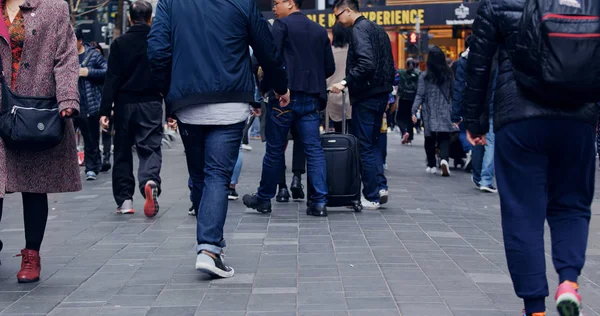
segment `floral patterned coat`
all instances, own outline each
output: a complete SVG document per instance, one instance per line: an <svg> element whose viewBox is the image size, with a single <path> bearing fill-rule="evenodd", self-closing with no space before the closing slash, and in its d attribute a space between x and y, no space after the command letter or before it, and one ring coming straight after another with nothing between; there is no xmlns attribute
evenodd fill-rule
<svg viewBox="0 0 600 316"><path fill-rule="evenodd" d="M59 104L59 111L70 108L78 112L79 108L78 78L79 74L79 63L74 32L70 23L68 4L63 0L27 0L20 8L24 18L25 36L23 51L14 87L16 93L28 96L56 96ZM0 199L8 192L51 193L81 191L81 180L78 167L74 128L71 120L67 119L63 142L56 147L42 152L24 152L7 149L0 139ZM0 55L7 84L12 85L12 58L8 31L5 23L0 23Z"/></svg>

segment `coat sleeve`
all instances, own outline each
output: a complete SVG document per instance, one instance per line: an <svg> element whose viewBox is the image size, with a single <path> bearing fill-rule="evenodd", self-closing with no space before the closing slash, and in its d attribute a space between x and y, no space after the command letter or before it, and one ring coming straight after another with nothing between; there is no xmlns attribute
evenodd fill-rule
<svg viewBox="0 0 600 316"><path fill-rule="evenodd" d="M148 45L147 54L149 59L153 81L154 81L163 96L167 96L170 86L171 72L173 49L171 43L171 18L169 14L169 10L170 0L160 0L157 5L156 12L148 38Z"/></svg>
<svg viewBox="0 0 600 316"><path fill-rule="evenodd" d="M466 86L466 66L467 60L461 57L455 64L457 64L456 71L455 80L453 88L453 100L452 113L451 118L452 122L457 122L461 121L463 113L462 108L462 104L465 90Z"/></svg>
<svg viewBox="0 0 600 316"><path fill-rule="evenodd" d="M324 67L325 71L325 78L328 78L332 76L335 72L336 67L330 40L329 41L329 37L325 34L326 39L325 46L325 50L324 54L325 58L325 63Z"/></svg>
<svg viewBox="0 0 600 316"><path fill-rule="evenodd" d="M119 57L118 40L116 40L111 44L108 65L105 80L103 88L102 98L100 111L100 115L110 117L111 115L111 110L116 97L116 95L120 86L120 73L121 65L120 67Z"/></svg>
<svg viewBox="0 0 600 316"><path fill-rule="evenodd" d="M467 84L463 104L464 115L467 129L472 135L483 135L487 133L487 128L481 124L481 117L484 110L493 58L498 48L498 33L497 19L490 0L485 0L480 6L477 17L473 26L473 34L474 38L470 46L470 50L467 65Z"/></svg>
<svg viewBox="0 0 600 316"><path fill-rule="evenodd" d="M418 84L417 92L413 103L412 110L412 115L415 116L419 108L423 103L425 99L425 83L424 76L425 78L425 73L421 73L419 77Z"/></svg>
<svg viewBox="0 0 600 316"><path fill-rule="evenodd" d="M254 51L254 55L257 59L263 70L264 76L264 84L268 87L273 89L276 93L281 95L287 93L288 85L288 80L286 71L284 66L282 49L286 33L284 29L285 25L278 20L275 21L272 30L273 35L269 30L268 23L258 10L255 1L250 1L250 10L249 14L250 32L249 36L250 44Z"/></svg>
<svg viewBox="0 0 600 316"><path fill-rule="evenodd" d="M92 59L94 62L90 65L88 65L88 78L96 83L103 83L104 81L107 70L107 61L99 52L94 49Z"/></svg>
<svg viewBox="0 0 600 316"><path fill-rule="evenodd" d="M346 79L348 85L358 84L362 84L371 79L376 69L374 62L374 55L372 41L367 31L361 26L355 26L352 33L352 45L351 49L353 49L356 62L353 66L348 68Z"/></svg>
<svg viewBox="0 0 600 316"><path fill-rule="evenodd" d="M54 65L53 72L56 84L56 96L58 103L60 112L66 109L74 109L77 115L79 111L79 93L78 89L79 67L79 62L78 53L76 47L76 40L74 32L70 22L69 8L67 2L59 2L60 12L57 18L58 20L56 33L62 38L58 40L54 60Z"/></svg>

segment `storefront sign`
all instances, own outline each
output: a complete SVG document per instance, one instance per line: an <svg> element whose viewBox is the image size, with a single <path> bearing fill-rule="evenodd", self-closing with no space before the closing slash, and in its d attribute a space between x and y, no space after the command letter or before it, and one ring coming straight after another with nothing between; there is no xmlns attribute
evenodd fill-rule
<svg viewBox="0 0 600 316"><path fill-rule="evenodd" d="M364 8L361 13L368 19L382 26L410 26L415 25L418 16L422 26L445 25L468 25L472 24L476 16L478 3L451 3L449 4L432 4L397 6L381 6ZM336 21L335 16L331 10L307 10L301 11L312 20L327 28L332 28ZM264 12L265 18L273 18L273 12Z"/></svg>

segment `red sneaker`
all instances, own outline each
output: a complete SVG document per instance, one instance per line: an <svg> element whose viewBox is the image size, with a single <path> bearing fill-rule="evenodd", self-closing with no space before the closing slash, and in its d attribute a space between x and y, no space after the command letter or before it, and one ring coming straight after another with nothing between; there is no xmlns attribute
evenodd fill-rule
<svg viewBox="0 0 600 316"><path fill-rule="evenodd" d="M578 284L570 281L565 281L559 285L555 297L557 308L559 315L564 316L581 316L581 297L578 291Z"/></svg>
<svg viewBox="0 0 600 316"><path fill-rule="evenodd" d="M407 133L406 132L403 136L402 141L401 143L403 144L407 144L409 141L409 134Z"/></svg>
<svg viewBox="0 0 600 316"><path fill-rule="evenodd" d="M20 254L16 257L22 257L21 270L18 272L17 277L19 283L30 283L39 281L40 277L41 267L39 251L32 250L26 249L22 249Z"/></svg>
<svg viewBox="0 0 600 316"><path fill-rule="evenodd" d="M159 211L159 205L157 200L158 194L158 185L153 181L148 181L145 186L144 190L146 201L144 207L144 214L148 217L153 217L157 215Z"/></svg>

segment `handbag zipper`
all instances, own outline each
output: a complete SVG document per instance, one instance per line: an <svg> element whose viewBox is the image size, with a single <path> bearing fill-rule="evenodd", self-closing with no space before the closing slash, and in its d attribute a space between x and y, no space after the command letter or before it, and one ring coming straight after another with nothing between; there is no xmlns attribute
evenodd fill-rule
<svg viewBox="0 0 600 316"><path fill-rule="evenodd" d="M58 111L58 108L52 109L40 109L24 107L19 106L15 105L12 107L11 114L15 114L18 109L28 110L43 111Z"/></svg>

